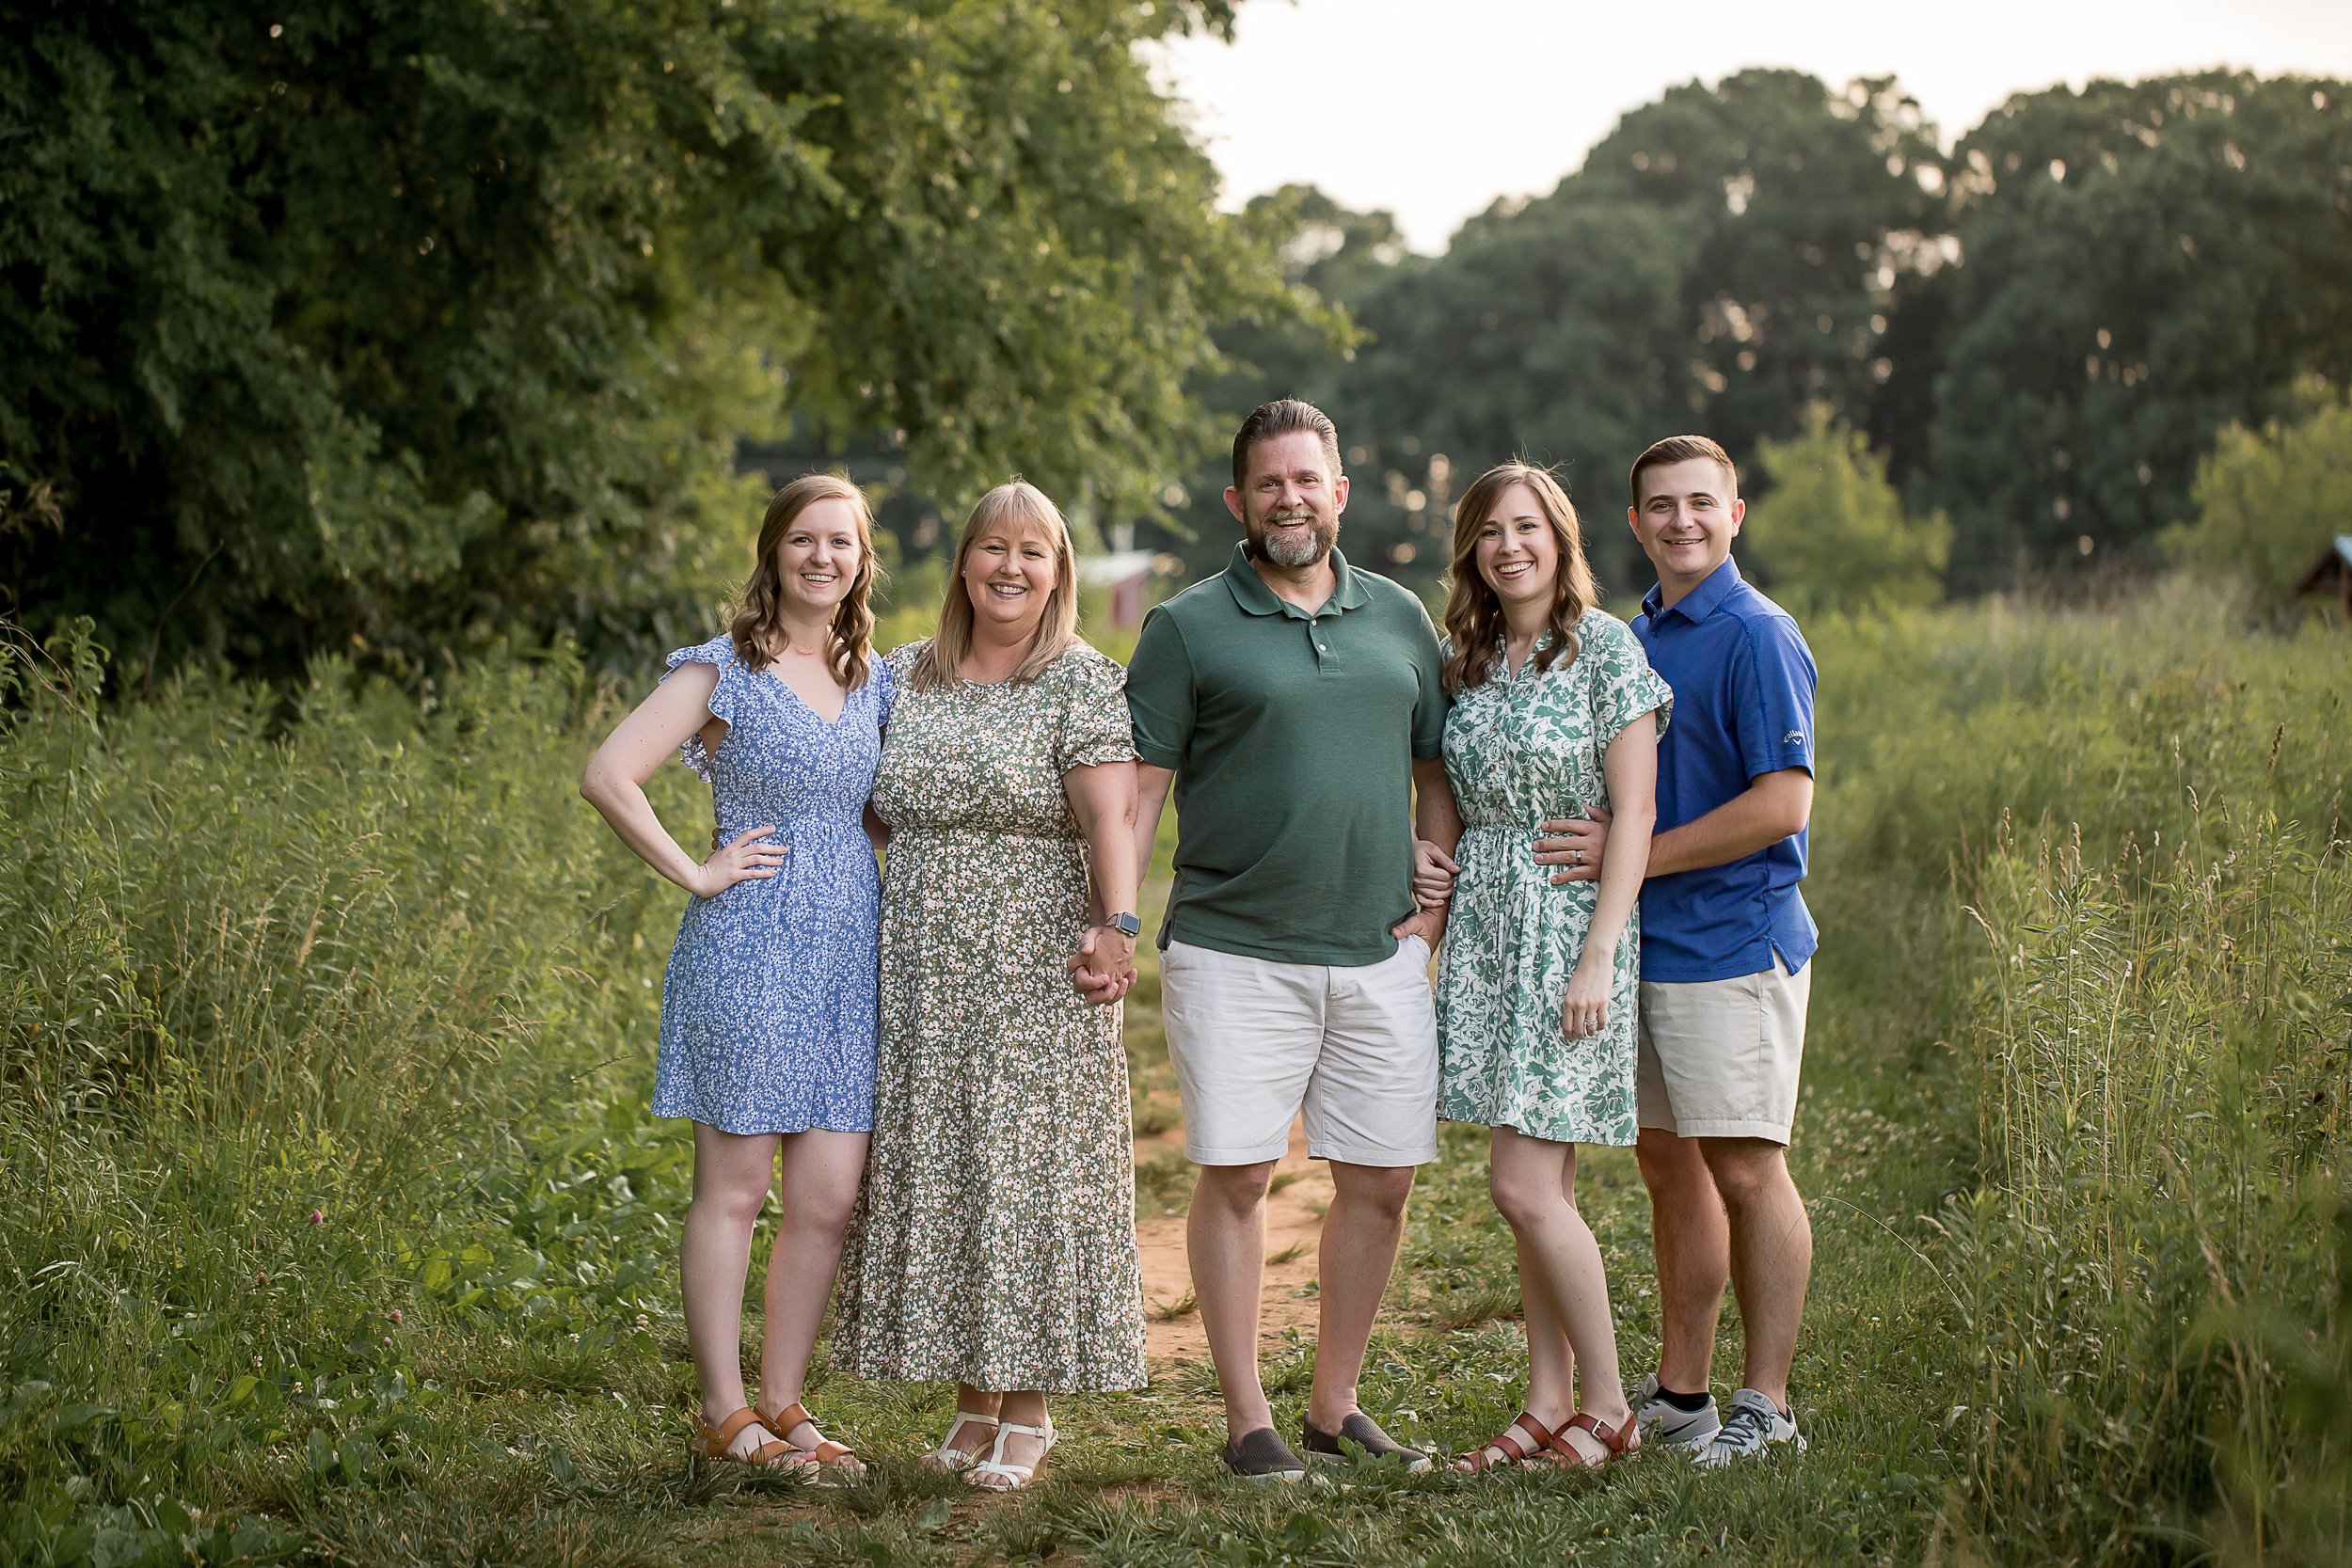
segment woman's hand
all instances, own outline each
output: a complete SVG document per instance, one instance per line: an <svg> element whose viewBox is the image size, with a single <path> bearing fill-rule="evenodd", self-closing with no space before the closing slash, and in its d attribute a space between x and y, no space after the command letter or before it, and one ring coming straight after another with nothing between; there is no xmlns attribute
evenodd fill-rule
<svg viewBox="0 0 2352 1568"><path fill-rule="evenodd" d="M1138 978L1134 964L1136 940L1113 926L1089 926L1075 953L1066 965L1075 992L1091 1005L1105 1006L1120 1002Z"/></svg>
<svg viewBox="0 0 2352 1568"><path fill-rule="evenodd" d="M1413 841L1412 892L1418 905L1425 909L1442 906L1449 901L1459 864L1433 842L1417 837Z"/></svg>
<svg viewBox="0 0 2352 1568"><path fill-rule="evenodd" d="M776 832L772 824L763 824L739 835L717 850L699 867L692 891L699 897L709 899L742 880L773 879L790 849L787 843L769 837Z"/></svg>
<svg viewBox="0 0 2352 1568"><path fill-rule="evenodd" d="M1573 1041L1598 1036L1607 1025L1613 983L1613 965L1594 964L1580 960L1572 974L1562 1006L1563 1034Z"/></svg>

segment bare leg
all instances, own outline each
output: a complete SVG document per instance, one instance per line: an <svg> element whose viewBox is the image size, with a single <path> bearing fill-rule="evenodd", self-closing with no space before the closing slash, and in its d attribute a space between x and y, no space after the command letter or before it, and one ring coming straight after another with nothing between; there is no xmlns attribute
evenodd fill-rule
<svg viewBox="0 0 2352 1568"><path fill-rule="evenodd" d="M761 1374L762 1406L774 1413L802 1399L814 1342L832 1294L844 1236L863 1177L867 1141L866 1133L811 1130L782 1138L783 1215L772 1246L766 1284ZM821 1434L808 1422L792 1432L776 1433L799 1448L813 1448Z"/></svg>
<svg viewBox="0 0 2352 1568"><path fill-rule="evenodd" d="M1597 1243L1573 1201L1575 1146L1528 1137L1507 1127L1494 1130L1491 1181L1497 1204L1518 1239L1523 1263L1523 1287L1539 1276L1581 1371L1584 1409L1613 1429L1630 1414L1624 1398L1604 1267ZM1531 1412L1552 1426L1569 1413L1555 1403L1558 1414L1533 1406L1536 1392L1531 1380ZM1544 1394L1565 1402L1565 1386ZM1590 1459L1606 1457L1597 1444L1591 1444Z"/></svg>
<svg viewBox="0 0 2352 1568"><path fill-rule="evenodd" d="M1761 1138L1709 1139L1698 1140L1729 1216L1730 1269L1746 1343L1743 1383L1786 1408L1788 1385L1810 1271L1812 1245L1808 1214L1788 1171L1783 1147Z"/></svg>
<svg viewBox="0 0 2352 1568"><path fill-rule="evenodd" d="M697 1122L692 1196L682 1230L681 1254L682 1299L689 1346L701 1384L704 1419L715 1426L747 1403L741 1375L741 1307L753 1230L772 1180L779 1139L774 1135L737 1135ZM772 1435L755 1422L738 1435L729 1451L746 1455Z"/></svg>
<svg viewBox="0 0 2352 1568"><path fill-rule="evenodd" d="M1661 1340L1658 1375L1662 1386L1680 1393L1700 1394L1709 1387L1712 1354L1724 1289L1730 1277L1729 1229L1724 1203L1697 1140L1683 1139L1661 1129L1642 1128L1637 1138L1637 1159L1651 1199L1654 1242L1660 1283Z"/></svg>
<svg viewBox="0 0 2352 1568"><path fill-rule="evenodd" d="M1244 1165L1201 1167L1186 1221L1188 1259L1204 1328L1225 1403L1229 1439L1273 1423L1259 1374L1258 1350L1264 1245L1264 1196L1275 1165L1271 1161Z"/></svg>
<svg viewBox="0 0 2352 1568"><path fill-rule="evenodd" d="M1334 1433L1358 1407L1357 1387L1374 1323L1397 1255L1406 1203L1413 1183L1415 1168L1363 1165L1330 1162L1336 1194L1322 1228L1318 1253L1320 1307L1315 1368L1307 1414L1319 1429Z"/></svg>

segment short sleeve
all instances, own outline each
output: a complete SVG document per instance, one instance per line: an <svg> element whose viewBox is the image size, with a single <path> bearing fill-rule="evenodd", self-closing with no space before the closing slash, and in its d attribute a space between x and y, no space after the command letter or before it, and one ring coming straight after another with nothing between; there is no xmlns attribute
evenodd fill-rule
<svg viewBox="0 0 2352 1568"><path fill-rule="evenodd" d="M890 660L875 650L867 653L868 682L873 687L877 726L887 724L898 687L898 673Z"/></svg>
<svg viewBox="0 0 2352 1568"><path fill-rule="evenodd" d="M1076 768L1135 760L1132 720L1125 692L1126 672L1113 659L1083 644L1068 656L1073 665L1054 741L1056 772L1065 774Z"/></svg>
<svg viewBox="0 0 2352 1568"><path fill-rule="evenodd" d="M1818 674L1814 660L1794 622L1785 615L1770 615L1746 623L1747 637L1734 656L1730 674L1730 717L1741 762L1751 781L1764 773L1792 768L1814 771L1814 702Z"/></svg>
<svg viewBox="0 0 2352 1568"><path fill-rule="evenodd" d="M1141 761L1152 766L1175 770L1189 748L1195 722L1195 680L1182 631L1165 607L1156 607L1146 616L1136 651L1125 673L1125 700L1131 715L1133 749Z"/></svg>
<svg viewBox="0 0 2352 1568"><path fill-rule="evenodd" d="M1442 755L1445 724L1450 700L1443 687L1443 657L1439 639L1426 612L1416 599L1412 606L1415 619L1412 657L1420 687L1411 720L1411 755L1417 761L1435 760Z"/></svg>
<svg viewBox="0 0 2352 1568"><path fill-rule="evenodd" d="M1653 670L1640 642L1628 627L1612 616L1597 611L1581 619L1578 630L1582 639L1589 683L1589 700L1596 734L1603 749L1642 715L1656 713L1658 731L1662 734L1669 722L1674 698L1670 686Z"/></svg>
<svg viewBox="0 0 2352 1568"><path fill-rule="evenodd" d="M723 634L702 644L679 649L667 656L665 675L689 662L715 665L719 672L718 683L707 705L711 715L731 726L735 721L744 672L729 636ZM680 761L707 783L710 778L710 758L700 733L691 736L680 747Z"/></svg>

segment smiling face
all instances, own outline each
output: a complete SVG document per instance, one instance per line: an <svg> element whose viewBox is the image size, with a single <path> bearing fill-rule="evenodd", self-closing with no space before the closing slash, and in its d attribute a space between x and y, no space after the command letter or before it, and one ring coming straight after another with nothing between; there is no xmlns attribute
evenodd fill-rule
<svg viewBox="0 0 2352 1568"><path fill-rule="evenodd" d="M961 578L974 612L976 626L992 629L992 641L1019 641L1034 637L1060 578L1057 544L1039 529L1011 516L989 524L972 542L961 565Z"/></svg>
<svg viewBox="0 0 2352 1568"><path fill-rule="evenodd" d="M1244 524L1252 555L1280 568L1296 569L1319 563L1333 548L1349 487L1318 435L1297 430L1258 441L1249 449L1245 483L1225 493L1229 509Z"/></svg>
<svg viewBox="0 0 2352 1568"><path fill-rule="evenodd" d="M1549 608L1555 596L1560 551L1555 531L1530 485L1512 483L1498 494L1481 526L1472 550L1477 573L1506 608L1530 603Z"/></svg>
<svg viewBox="0 0 2352 1568"><path fill-rule="evenodd" d="M776 546L775 561L780 591L786 600L812 610L831 612L852 589L866 564L857 508L848 499L828 497L809 503L793 518Z"/></svg>
<svg viewBox="0 0 2352 1568"><path fill-rule="evenodd" d="M1744 502L1738 497L1732 476L1724 465L1704 456L1645 467L1639 476L1637 502L1629 512L1629 524L1668 594L1677 597L1704 580L1727 559L1744 515Z"/></svg>

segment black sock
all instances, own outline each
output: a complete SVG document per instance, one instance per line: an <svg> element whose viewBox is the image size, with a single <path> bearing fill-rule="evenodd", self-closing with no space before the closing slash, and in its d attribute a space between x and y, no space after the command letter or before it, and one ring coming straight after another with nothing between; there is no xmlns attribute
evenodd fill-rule
<svg viewBox="0 0 2352 1568"><path fill-rule="evenodd" d="M1693 1413L1703 1409L1709 1401L1710 1395L1704 1391L1696 1393L1682 1393L1661 1386L1655 1390L1654 1396L1678 1410L1687 1413Z"/></svg>

